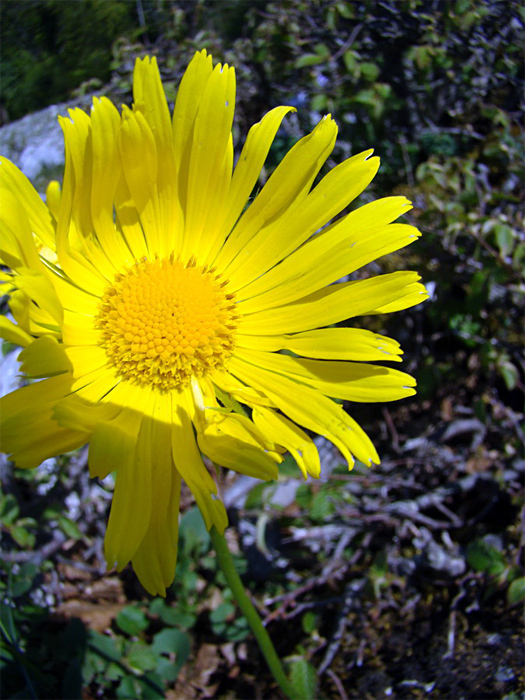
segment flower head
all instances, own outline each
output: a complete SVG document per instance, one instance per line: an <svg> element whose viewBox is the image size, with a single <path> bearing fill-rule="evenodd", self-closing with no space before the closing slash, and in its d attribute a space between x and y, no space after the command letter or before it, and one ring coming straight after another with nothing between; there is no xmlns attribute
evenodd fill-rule
<svg viewBox="0 0 525 700"><path fill-rule="evenodd" d="M222 466L265 480L276 478L283 452L291 452L304 476L320 476L319 454L306 430L320 433L333 442L352 466L355 456L365 464L378 463L378 455L367 435L333 398L359 402L391 401L413 394L415 381L405 373L369 362L401 359L397 342L359 328L329 326L361 315L393 312L419 303L427 296L416 272L397 272L359 280L337 281L373 260L413 242L420 234L411 225L391 223L411 208L405 197L388 197L363 206L327 225L372 181L380 162L369 150L340 163L312 187L335 142L337 127L329 115L291 149L256 197L249 202L274 136L290 107L276 107L251 129L235 166L232 131L235 96L234 68L214 64L203 50L193 58L181 82L171 119L155 59L136 60L133 105L119 113L107 98L95 99L90 116L76 108L61 120L65 141L66 163L62 193L50 186L46 206L20 171L4 157L0 164L2 260L13 272L3 276L16 323L2 319L3 335L24 347L19 359L28 378L44 378L10 394L2 400L3 448L19 467L34 467L47 458L89 443L90 475L103 478L116 469L117 479L105 544L108 564L123 568L130 560L147 591L163 594L175 575L181 478L189 485L207 525L223 532L227 522L226 512L201 455Z"/></svg>

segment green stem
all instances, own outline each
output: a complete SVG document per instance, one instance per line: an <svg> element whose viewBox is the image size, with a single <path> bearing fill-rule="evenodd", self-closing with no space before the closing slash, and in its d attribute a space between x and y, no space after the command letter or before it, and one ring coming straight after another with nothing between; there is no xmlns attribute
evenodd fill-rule
<svg viewBox="0 0 525 700"><path fill-rule="evenodd" d="M276 681L286 696L291 699L296 698L297 694L287 677L268 633L263 626L259 615L247 595L233 561L233 559L225 538L213 526L210 532L212 542L216 552L218 561L227 581L242 612L246 618L272 673Z"/></svg>

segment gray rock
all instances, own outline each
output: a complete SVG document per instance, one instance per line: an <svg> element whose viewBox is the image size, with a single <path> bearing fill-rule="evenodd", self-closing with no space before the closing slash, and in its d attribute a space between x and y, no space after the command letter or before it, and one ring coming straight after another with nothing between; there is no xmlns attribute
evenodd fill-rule
<svg viewBox="0 0 525 700"><path fill-rule="evenodd" d="M6 157L15 163L29 179L35 180L44 169L56 168L64 164L64 153L63 134L58 122L58 115L68 115L66 103L50 106L42 110L26 116L21 119L0 128L0 154Z"/></svg>

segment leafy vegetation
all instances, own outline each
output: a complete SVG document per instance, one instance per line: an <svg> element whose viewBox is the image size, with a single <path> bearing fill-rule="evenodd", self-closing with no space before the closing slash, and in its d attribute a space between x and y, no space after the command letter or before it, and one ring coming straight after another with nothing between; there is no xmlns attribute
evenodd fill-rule
<svg viewBox="0 0 525 700"><path fill-rule="evenodd" d="M94 91L93 77L104 83L96 92L129 103L134 56L156 53L171 102L182 71L194 50L205 46L218 59L235 65L238 78L237 145L251 124L279 103L298 107L279 133L262 180L290 146L329 110L341 128L329 165L372 146L382 159L381 171L365 199L403 193L415 203L407 218L424 232L419 243L374 265L373 272L418 269L433 296L424 306L399 315L366 319L369 328L395 336L405 348L406 369L418 377L418 397L386 407L350 406L379 448L383 464L372 472L359 464L350 475L323 444L326 479L305 485L287 460L278 483L253 485L241 509L230 512L238 565L279 649L306 694L318 683L319 697L338 698L518 698L525 690L523 672L524 534L523 334L525 237L523 232L524 162L522 60L525 14L521 3L504 0L396 0L352 2L333 0L232 1L172 0L128 2L31 0L22 3L3 0L2 8L2 104L11 119L55 101ZM112 486L89 481L84 450L27 473L2 467L3 494L0 500L4 554L1 615L2 633L2 697L120 698L277 697L277 692L217 567L202 520L185 495L177 576L166 600L147 597L130 572L105 572L101 546Z"/></svg>

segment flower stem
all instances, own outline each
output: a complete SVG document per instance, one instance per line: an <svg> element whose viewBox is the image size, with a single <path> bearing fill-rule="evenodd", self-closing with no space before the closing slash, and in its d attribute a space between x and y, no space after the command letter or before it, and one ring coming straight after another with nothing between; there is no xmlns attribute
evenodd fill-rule
<svg viewBox="0 0 525 700"><path fill-rule="evenodd" d="M285 695L292 700L297 694L287 677L268 633L264 627L259 615L247 595L239 575L235 567L232 556L225 538L213 526L210 532L212 542L216 552L219 564L242 612L246 618L273 675L276 681Z"/></svg>

